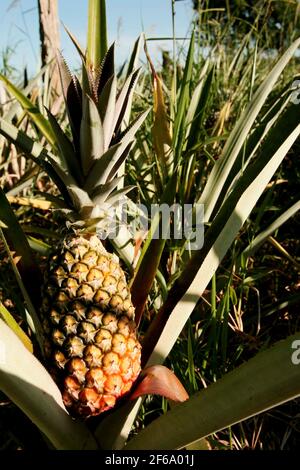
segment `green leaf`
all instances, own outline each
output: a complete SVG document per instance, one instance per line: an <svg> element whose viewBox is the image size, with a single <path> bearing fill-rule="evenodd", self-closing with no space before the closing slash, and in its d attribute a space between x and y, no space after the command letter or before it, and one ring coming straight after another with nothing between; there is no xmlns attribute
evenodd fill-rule
<svg viewBox="0 0 300 470"><path fill-rule="evenodd" d="M217 202L216 201L214 212L218 210L219 206L223 203L230 188L234 183L235 179L237 179L239 175L251 161L255 156L256 151L264 142L264 140L272 126L275 125L281 114L286 109L290 96L286 96L283 94L266 112L259 121L253 132L251 131L235 160L229 174L220 191Z"/></svg>
<svg viewBox="0 0 300 470"><path fill-rule="evenodd" d="M257 235L243 252L242 251L241 257L246 257L253 256L254 254L261 245L261 244L265 242L269 236L277 230L282 225L288 220L296 214L296 212L300 210L300 201L298 201L294 204L282 214L264 230Z"/></svg>
<svg viewBox="0 0 300 470"><path fill-rule="evenodd" d="M124 122L125 116L128 116L128 112L130 105L131 107L132 98L137 81L140 73L140 68L130 74L127 78L124 84L119 93L116 104L115 112L115 116L114 127L116 135L121 128L123 121L125 126L128 125L128 122Z"/></svg>
<svg viewBox="0 0 300 470"><path fill-rule="evenodd" d="M269 349L260 353L238 368L224 376L215 383L192 396L189 400L176 406L170 411L154 421L130 441L125 448L126 450L153 449L180 449L191 443L210 435L227 427L279 405L300 395L300 366L292 363L293 343L300 340L300 333L297 334L277 343Z"/></svg>
<svg viewBox="0 0 300 470"><path fill-rule="evenodd" d="M62 89L63 94L72 133L74 146L77 154L80 155L80 127L82 115L82 92L81 87L77 78L71 74L65 61L63 57L59 54L57 54L57 61Z"/></svg>
<svg viewBox="0 0 300 470"><path fill-rule="evenodd" d="M19 339L4 322L0 318L0 388L28 417L47 437L56 449L67 450L97 449L97 445L94 439L86 427L78 421L74 421L67 413L63 404L61 394L53 380L41 363L27 350Z"/></svg>
<svg viewBox="0 0 300 470"><path fill-rule="evenodd" d="M0 319L2 319L7 325L18 337L22 342L23 344L30 353L33 353L33 346L31 341L29 338L19 325L14 318L10 313L0 301Z"/></svg>
<svg viewBox="0 0 300 470"><path fill-rule="evenodd" d="M95 192L94 190L92 196L94 202L98 201L97 202L98 205L104 204L107 200L108 196L112 193L119 183L121 179L122 178L114 178L105 184L95 188Z"/></svg>
<svg viewBox="0 0 300 470"><path fill-rule="evenodd" d="M300 44L300 37L290 46L277 63L271 72L260 86L254 95L253 98L237 122L224 148L222 155L215 164L208 179L203 192L198 202L205 205L205 221L208 221L212 213L223 186L245 141L254 122L264 103L272 89L276 81Z"/></svg>
<svg viewBox="0 0 300 470"><path fill-rule="evenodd" d="M82 190L82 189L75 185L71 185L68 187L68 191L71 197L73 204L74 208L78 211L83 210L81 209L89 207L91 210L94 206L93 203L86 191Z"/></svg>
<svg viewBox="0 0 300 470"><path fill-rule="evenodd" d="M124 447L127 437L131 430L132 424L137 414L142 401L142 399L140 398L133 402L129 401L112 413L105 416L95 431L95 435L102 449L109 450L119 450Z"/></svg>
<svg viewBox="0 0 300 470"><path fill-rule="evenodd" d="M91 192L98 186L106 183L107 179L107 167L112 160L116 161L119 159L116 155L120 154L121 143L111 146L101 157L101 159L95 162L88 175L85 183L84 188L87 192Z"/></svg>
<svg viewBox="0 0 300 470"><path fill-rule="evenodd" d="M232 243L263 192L265 188L285 156L299 135L300 131L298 108L294 105L290 105L272 129L258 157L252 165L248 166L233 190L227 198L206 234L203 248L200 253L196 251L187 264L179 279L175 282L163 307L152 323L147 332L143 350L145 358L149 353L155 344L155 349L149 361L148 365L156 364L165 359L168 355L195 306Z"/></svg>
<svg viewBox="0 0 300 470"><path fill-rule="evenodd" d="M133 189L136 187L133 185L129 186L122 188L115 191L107 197L106 202L110 204L112 206L122 199L123 195L124 196ZM93 196L96 197L98 196Z"/></svg>
<svg viewBox="0 0 300 470"><path fill-rule="evenodd" d="M39 111L37 107L16 87L8 80L8 78L0 74L0 78L5 84L8 90L18 101L29 115L33 121L39 129L44 137L45 137L52 147L54 147L56 142L55 135L49 123L45 118Z"/></svg>
<svg viewBox="0 0 300 470"><path fill-rule="evenodd" d="M139 57L140 52L142 43L144 40L144 36L145 35L141 34L135 43L133 49L128 66L126 74L126 79L136 70L138 69L138 65ZM122 127L121 125L121 130L123 130L123 126L127 126L125 125L130 122L131 113L132 109L133 93L132 93L128 96L127 103L127 107L122 119L123 123Z"/></svg>
<svg viewBox="0 0 300 470"><path fill-rule="evenodd" d="M190 96L190 84L191 80L194 61L195 34L195 33L193 32L191 38L188 52L182 80L178 102L178 105L174 122L173 143L174 149L179 145L179 141L183 138L179 135L183 133L182 127L183 127L185 119L185 114L187 110L188 105Z"/></svg>
<svg viewBox="0 0 300 470"><path fill-rule="evenodd" d="M27 237L28 241L29 245L30 245L31 249L43 256L47 256L46 257L50 254L51 250L51 246L47 244L42 241L31 236L29 236Z"/></svg>
<svg viewBox="0 0 300 470"><path fill-rule="evenodd" d="M115 73L115 63L114 59L115 51L115 44L113 43L109 48L101 64L101 66L97 72L95 83L96 96L98 97L101 93L106 84L111 78Z"/></svg>
<svg viewBox="0 0 300 470"><path fill-rule="evenodd" d="M162 222L162 212L159 211L154 215L148 235L139 258L135 271L135 275L132 282L131 290L132 300L135 307L135 316L137 324L139 324L146 304L147 298L149 294L158 270L160 262L166 242L165 238L161 236L157 239L154 236L162 223L164 229L168 229L171 222L171 211L170 214L170 218L168 221L164 220ZM170 179L161 198L161 205L166 204L168 208L173 204L176 188L176 173ZM168 222L168 227L164 226Z"/></svg>
<svg viewBox="0 0 300 470"><path fill-rule="evenodd" d="M168 175L172 173L173 167L172 139L170 131L170 124L165 103L162 82L157 74L147 51L146 49L147 58L151 68L153 84L153 94L154 98L153 111L154 120L152 130L153 144L156 154L158 162L162 170L163 180L167 179Z"/></svg>
<svg viewBox="0 0 300 470"><path fill-rule="evenodd" d="M100 158L104 152L104 135L102 122L95 102L89 96L84 94L83 97L83 112L80 130L80 148L81 162L84 174L84 176L88 174L94 162Z"/></svg>
<svg viewBox="0 0 300 470"><path fill-rule="evenodd" d="M144 40L144 34L142 33L137 39L134 45L130 58L126 74L126 78L135 70L138 68L139 55L140 53L142 43Z"/></svg>
<svg viewBox="0 0 300 470"><path fill-rule="evenodd" d="M76 184L75 180L62 169L57 161L55 156L46 151L46 149L26 135L24 132L0 118L0 133L12 142L18 147L45 171L52 179L59 189L64 199L68 205L71 205L71 201L65 186L71 184Z"/></svg>
<svg viewBox="0 0 300 470"><path fill-rule="evenodd" d="M214 67L211 67L207 75L201 77L192 97L187 116L187 122L190 123L191 122L187 132L188 136L188 140L186 149L191 150L195 146L196 146L199 140L198 137L203 124L203 120L205 111L209 100L212 83L214 72Z"/></svg>
<svg viewBox="0 0 300 470"><path fill-rule="evenodd" d="M113 136L114 130L114 122L116 102L117 88L117 82L114 74L106 83L99 97L98 107L101 119L103 123L104 143L104 151L107 151Z"/></svg>
<svg viewBox="0 0 300 470"><path fill-rule="evenodd" d="M101 63L107 51L107 35L106 12L106 4L105 0L89 0L88 21L87 50L87 62L93 71L97 70Z"/></svg>
<svg viewBox="0 0 300 470"><path fill-rule="evenodd" d="M75 180L80 184L82 180L80 165L78 161L73 145L61 128L56 119L48 109L46 108L47 113L49 121L56 139L56 144L58 149L60 153L61 159L64 163L64 165L69 171Z"/></svg>
<svg viewBox="0 0 300 470"><path fill-rule="evenodd" d="M111 147L99 160L95 162L86 180L85 189L88 191L92 190L95 186L106 183L108 179L113 177L114 169L116 173L123 162L122 157L126 154L126 150L131 145L134 140L135 134L146 118L150 110L147 111L138 116L130 125L120 142Z"/></svg>

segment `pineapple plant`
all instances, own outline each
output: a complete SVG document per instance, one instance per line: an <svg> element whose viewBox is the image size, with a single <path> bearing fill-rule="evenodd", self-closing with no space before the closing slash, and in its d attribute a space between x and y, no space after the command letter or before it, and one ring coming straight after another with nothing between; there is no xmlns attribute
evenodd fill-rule
<svg viewBox="0 0 300 470"><path fill-rule="evenodd" d="M129 391L140 372L141 347L137 337L133 306L125 274L116 255L108 252L97 235L98 230L105 233L108 229L110 211L120 203L130 188L116 189L120 180L116 175L127 156L134 141L134 136L148 112L141 113L124 131L122 125L138 76L138 71L131 72L118 94L116 77L114 71L114 44L106 54L99 69L92 68L82 53L83 65L82 86L77 77L71 74L63 58L59 55L58 62L63 92L72 134L72 141L59 125L55 117L47 110L50 125L57 137L60 161L48 155L45 168L56 183L64 199L60 209L67 219L67 226L62 241L50 257L45 272L42 290L42 324L45 337L45 356L50 370L61 390L64 403L73 416L94 416L114 406L117 400Z"/></svg>

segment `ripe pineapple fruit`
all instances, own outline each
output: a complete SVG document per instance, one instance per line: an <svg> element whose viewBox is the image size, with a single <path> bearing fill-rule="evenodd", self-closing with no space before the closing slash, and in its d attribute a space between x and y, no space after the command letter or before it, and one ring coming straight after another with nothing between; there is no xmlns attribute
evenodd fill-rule
<svg viewBox="0 0 300 470"><path fill-rule="evenodd" d="M127 156L134 140L135 133L145 119L147 112L137 117L126 130L122 131L121 126L137 80L138 70L129 75L118 94L114 70L114 46L108 50L99 73L92 71L83 57L83 69L82 88L77 78L71 75L63 59L58 59L62 85L73 141L62 130L53 115L48 111L49 122L57 136L57 149L60 159L48 154L44 168L56 183L64 200L57 201L68 221L69 231L56 251L50 256L43 286L42 321L45 334L45 352L50 369L62 392L64 403L74 416L94 416L114 406L117 399L128 392L139 374L141 349L137 338L133 307L124 272L116 255L108 253L96 234L97 227L105 231L107 224L107 213L128 192L128 188L115 190L120 179L115 176Z"/></svg>
<svg viewBox="0 0 300 470"><path fill-rule="evenodd" d="M65 240L60 250L50 257L49 264L45 279L42 311L44 318L43 325L47 337L46 346L46 353L55 366L55 376L62 389L64 402L74 414L85 415L96 415L115 405L116 399L129 391L140 371L140 345L136 337L133 308L124 273L120 266L116 256L107 252L97 237L93 235L88 239L81 236L72 236Z"/></svg>

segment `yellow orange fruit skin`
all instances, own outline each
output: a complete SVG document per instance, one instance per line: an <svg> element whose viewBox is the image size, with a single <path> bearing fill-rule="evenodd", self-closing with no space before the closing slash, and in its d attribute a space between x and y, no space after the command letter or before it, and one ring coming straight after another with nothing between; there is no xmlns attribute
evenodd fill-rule
<svg viewBox="0 0 300 470"><path fill-rule="evenodd" d="M73 416L95 416L115 406L117 400L128 392L140 373L141 347L136 334L136 326L134 320L134 311L124 272L121 268L117 257L107 252L96 236L87 238L71 236L63 242L62 246L50 257L43 287L42 317L45 336L45 351L49 367L62 392L65 405Z"/></svg>

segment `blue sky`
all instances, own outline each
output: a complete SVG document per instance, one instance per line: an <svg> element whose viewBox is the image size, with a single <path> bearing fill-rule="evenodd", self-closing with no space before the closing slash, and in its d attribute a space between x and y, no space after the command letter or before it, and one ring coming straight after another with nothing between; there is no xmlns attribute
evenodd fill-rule
<svg viewBox="0 0 300 470"><path fill-rule="evenodd" d="M107 0L107 10L109 42L117 40L117 60L120 64L128 57L132 44L140 32L144 31L148 37L167 37L172 35L171 10L171 0ZM0 60L7 45L14 48L11 61L13 65L20 69L27 65L31 74L38 70L39 50L39 40L37 6L37 0L0 0ZM88 0L58 0L60 19L72 32L84 47L86 35ZM187 37L192 16L191 0L176 1L176 33L178 37ZM72 67L77 66L79 62L66 33L61 31L61 40L63 52ZM149 49L152 56L156 61L160 59L160 48L171 49L171 41L151 42Z"/></svg>

